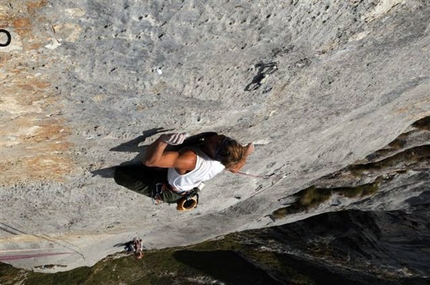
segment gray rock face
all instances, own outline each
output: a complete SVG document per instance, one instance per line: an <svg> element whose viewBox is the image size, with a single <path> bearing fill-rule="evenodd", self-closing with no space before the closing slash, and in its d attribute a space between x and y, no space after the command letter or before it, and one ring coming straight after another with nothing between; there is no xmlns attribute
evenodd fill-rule
<svg viewBox="0 0 430 285"><path fill-rule="evenodd" d="M335 195L316 208L280 217L272 213L292 204L303 189L312 185L320 189L346 186L330 184L329 175L335 175L338 182L351 174L344 168L365 158L375 165L383 153L370 156L409 129L412 123L430 115L429 86L429 22L430 8L427 1L300 1L184 1L172 3L163 1L20 1L0 4L0 26L11 32L12 40L9 46L0 48L2 93L0 109L1 228L2 259L20 267L32 268L44 264L67 265L53 270L68 270L77 266L88 265L117 250L113 245L136 236L143 236L147 246L157 248L190 244L240 230L287 224L322 213L350 209L366 211L410 211L415 205L428 204L426 176L407 169L400 179L385 179L375 195L348 199ZM257 176L272 175L270 179L223 174L207 183L195 212L178 213L173 206L152 204L152 200L115 185L110 167L140 157L159 132L169 129L193 134L214 130L236 138L243 143L254 141L257 148L244 170ZM277 69L255 90L249 87L259 75L258 63L277 63ZM375 182L377 177L362 175L351 186ZM427 153L425 133L421 144L413 143L410 150ZM37 258L11 259L19 253L39 254ZM410 190L408 178L424 182Z"/></svg>

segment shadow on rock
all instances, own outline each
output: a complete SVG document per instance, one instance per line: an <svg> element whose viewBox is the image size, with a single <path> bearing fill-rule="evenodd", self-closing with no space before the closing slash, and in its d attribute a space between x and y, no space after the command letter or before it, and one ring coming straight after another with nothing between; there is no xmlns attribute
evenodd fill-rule
<svg viewBox="0 0 430 285"><path fill-rule="evenodd" d="M123 165L115 167L114 175L114 179L117 184L135 192L152 198L154 197L157 182L158 183L165 183L167 176L167 169L163 169L152 167L148 167L142 164L138 165Z"/></svg>
<svg viewBox="0 0 430 285"><path fill-rule="evenodd" d="M275 284L281 284L272 278L265 272L251 263L240 255L232 251L195 251L186 250L175 252L173 256L178 261L202 272L210 276L215 279L227 284L262 284L266 285Z"/></svg>
<svg viewBox="0 0 430 285"><path fill-rule="evenodd" d="M172 130L161 128L153 128L142 132L142 135L141 135L130 141L121 144L117 146L110 149L110 151L125 152L141 152L146 149L146 146L139 146L139 144L143 142L148 138L162 132L170 131Z"/></svg>
<svg viewBox="0 0 430 285"><path fill-rule="evenodd" d="M268 76L276 71L278 67L276 62L273 62L269 63L259 63L254 66L258 69L258 70L252 81L246 86L244 90L247 91L253 91L258 89L265 81Z"/></svg>
<svg viewBox="0 0 430 285"><path fill-rule="evenodd" d="M93 177L98 176L100 176L104 178L113 178L114 176L115 167L107 167L109 168L105 168L92 171L91 172L93 176Z"/></svg>
<svg viewBox="0 0 430 285"><path fill-rule="evenodd" d="M153 128L142 132L143 134L127 142L121 144L117 146L110 149L110 151L123 152L138 152L137 156L132 160L121 163L120 166L137 166L141 165L141 161L145 154L146 153L147 145L139 145L147 140L146 139L157 134L161 133L172 130L161 128ZM104 178L114 178L115 171L118 166L112 166L114 167L109 167L95 170L90 172L95 176L100 176Z"/></svg>

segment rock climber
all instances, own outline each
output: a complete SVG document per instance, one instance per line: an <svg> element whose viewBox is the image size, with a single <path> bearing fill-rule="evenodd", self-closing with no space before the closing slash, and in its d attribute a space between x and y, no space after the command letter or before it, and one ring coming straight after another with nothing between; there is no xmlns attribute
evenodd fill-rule
<svg viewBox="0 0 430 285"><path fill-rule="evenodd" d="M163 134L158 139L148 146L143 162L139 169L130 171L127 167L118 167L115 172L115 181L121 185L135 191L154 198L154 191L150 188L155 188L162 182L164 187L168 189L161 200L166 201L168 194L179 195L178 198L193 189L201 187L203 182L212 178L224 170L228 170L234 173L239 171L244 165L248 156L254 151L254 147L252 143L243 146L235 140L229 137L212 132L200 134L186 139L186 135L182 133Z"/></svg>
<svg viewBox="0 0 430 285"><path fill-rule="evenodd" d="M174 191L180 192L187 191L199 186L202 182L212 178L223 170L226 169L234 173L239 171L245 163L248 155L254 150L254 146L250 144L243 146L233 139L222 135L211 133L207 136L202 138L202 144L195 148L184 148L178 151L166 151L167 145L181 145L186 138L185 134L176 133L174 134L163 134L153 143L149 147L143 162L147 167L153 167L168 168L168 183Z"/></svg>

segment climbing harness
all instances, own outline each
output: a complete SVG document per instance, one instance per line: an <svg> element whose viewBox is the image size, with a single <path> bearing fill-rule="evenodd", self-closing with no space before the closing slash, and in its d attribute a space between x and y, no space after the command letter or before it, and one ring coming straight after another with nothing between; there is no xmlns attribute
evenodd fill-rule
<svg viewBox="0 0 430 285"><path fill-rule="evenodd" d="M169 188L168 184L164 183L157 183L153 192L152 199L155 205L158 205L164 202L169 203L177 203L177 211L187 211L196 208L199 201L199 196L197 192L201 190L197 187L182 193L178 193L170 189Z"/></svg>
<svg viewBox="0 0 430 285"><path fill-rule="evenodd" d="M11 42L12 38L10 33L6 30L2 29L0 29L0 33L2 33L6 34L7 38L7 39L6 43L0 43L0 47L4 47L8 46Z"/></svg>

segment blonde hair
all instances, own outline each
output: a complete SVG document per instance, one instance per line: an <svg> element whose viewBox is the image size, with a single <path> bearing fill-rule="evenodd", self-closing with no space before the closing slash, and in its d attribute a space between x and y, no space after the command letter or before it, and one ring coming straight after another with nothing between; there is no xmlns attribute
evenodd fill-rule
<svg viewBox="0 0 430 285"><path fill-rule="evenodd" d="M235 166L241 162L242 160L246 158L246 154L247 148L238 143L237 141L229 138L228 139L220 151L219 155L220 161L226 168L230 168Z"/></svg>

